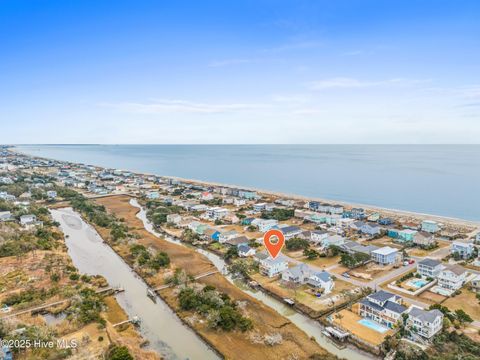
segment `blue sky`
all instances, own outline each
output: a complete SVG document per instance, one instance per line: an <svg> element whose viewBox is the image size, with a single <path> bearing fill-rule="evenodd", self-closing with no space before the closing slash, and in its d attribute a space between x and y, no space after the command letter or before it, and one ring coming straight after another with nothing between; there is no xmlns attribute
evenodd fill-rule
<svg viewBox="0 0 480 360"><path fill-rule="evenodd" d="M0 4L0 143L480 143L480 1L342 0L294 0L206 1L2 0Z"/></svg>

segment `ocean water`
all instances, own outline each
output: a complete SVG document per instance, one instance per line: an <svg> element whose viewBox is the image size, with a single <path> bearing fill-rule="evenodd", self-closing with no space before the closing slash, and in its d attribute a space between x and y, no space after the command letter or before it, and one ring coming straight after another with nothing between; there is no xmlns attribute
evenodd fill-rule
<svg viewBox="0 0 480 360"><path fill-rule="evenodd" d="M18 150L32 155L62 160L142 172L222 183L314 197L404 210L480 221L480 145L19 145Z"/></svg>

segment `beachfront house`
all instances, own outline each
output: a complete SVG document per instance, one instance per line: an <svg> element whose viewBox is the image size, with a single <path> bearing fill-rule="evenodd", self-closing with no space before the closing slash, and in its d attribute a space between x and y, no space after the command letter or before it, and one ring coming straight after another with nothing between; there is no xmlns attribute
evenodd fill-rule
<svg viewBox="0 0 480 360"><path fill-rule="evenodd" d="M328 272L324 271L318 271L320 272L315 272L311 274L307 280L307 284L315 288L319 288L324 289L324 293L327 294L331 292L334 286L334 282L331 276Z"/></svg>
<svg viewBox="0 0 480 360"><path fill-rule="evenodd" d="M393 328L399 320L404 312L408 311L406 307L402 305L402 299L400 296L381 290L368 296L359 301L359 315L364 318L370 319L389 328Z"/></svg>
<svg viewBox="0 0 480 360"><path fill-rule="evenodd" d="M14 220L14 218L10 211L3 211L1 212L0 213L0 222L5 222Z"/></svg>
<svg viewBox="0 0 480 360"><path fill-rule="evenodd" d="M277 226L278 225L278 221L274 219L254 219L251 223L251 225L256 226L260 232L266 232L271 229Z"/></svg>
<svg viewBox="0 0 480 360"><path fill-rule="evenodd" d="M437 278L438 280L438 285L443 288L449 290L453 292L460 289L464 284L466 280L466 273L467 273L465 269L459 265L453 265L447 264L440 272Z"/></svg>
<svg viewBox="0 0 480 360"><path fill-rule="evenodd" d="M252 200L257 198L257 193L254 191L243 190L239 190L238 192L238 196L245 199Z"/></svg>
<svg viewBox="0 0 480 360"><path fill-rule="evenodd" d="M261 274L269 277L273 277L280 274L285 270L288 269L288 262L284 256L279 256L273 260L270 256L260 260L259 269Z"/></svg>
<svg viewBox="0 0 480 360"><path fill-rule="evenodd" d="M434 259L428 258L427 258L420 260L417 264L417 272L422 276L428 278L437 278L440 273L444 268L444 265L439 261Z"/></svg>
<svg viewBox="0 0 480 360"><path fill-rule="evenodd" d="M469 240L465 241L459 240L457 240L452 242L451 247L451 254L462 259L467 259L472 257L474 249L474 245L473 242Z"/></svg>
<svg viewBox="0 0 480 360"><path fill-rule="evenodd" d="M281 232L283 233L285 240L288 240L297 236L301 234L303 230L300 227L296 226L285 226L280 229Z"/></svg>
<svg viewBox="0 0 480 360"><path fill-rule="evenodd" d="M433 233L434 233L440 230L440 228L439 224L435 221L428 220L424 220L421 224L421 230L426 232Z"/></svg>
<svg viewBox="0 0 480 360"><path fill-rule="evenodd" d="M372 260L381 265L388 265L396 263L398 260L400 255L398 249L387 246L374 250L371 252L371 256Z"/></svg>
<svg viewBox="0 0 480 360"><path fill-rule="evenodd" d="M442 330L443 324L443 320L444 316L442 312L436 309L430 310L429 311L413 306L409 309L406 325L407 329L420 336L426 339L430 339L436 334Z"/></svg>

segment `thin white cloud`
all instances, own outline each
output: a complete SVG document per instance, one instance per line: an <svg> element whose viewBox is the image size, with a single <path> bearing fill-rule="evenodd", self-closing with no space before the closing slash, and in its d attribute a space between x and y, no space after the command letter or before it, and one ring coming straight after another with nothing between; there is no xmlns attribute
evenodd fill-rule
<svg viewBox="0 0 480 360"><path fill-rule="evenodd" d="M404 79L406 78L394 78L385 80L377 81L365 81L353 78L343 77L337 77L333 78L327 79L311 82L308 87L312 90L339 89L346 89L365 88L383 86L411 86L423 83L429 82L431 80Z"/></svg>
<svg viewBox="0 0 480 360"><path fill-rule="evenodd" d="M123 112L151 114L162 113L193 113L206 114L232 112L254 110L265 108L265 104L232 103L228 104L222 104L200 103L182 100L161 99L153 102L147 103L126 102L122 103L105 103L99 104L102 106L116 109Z"/></svg>

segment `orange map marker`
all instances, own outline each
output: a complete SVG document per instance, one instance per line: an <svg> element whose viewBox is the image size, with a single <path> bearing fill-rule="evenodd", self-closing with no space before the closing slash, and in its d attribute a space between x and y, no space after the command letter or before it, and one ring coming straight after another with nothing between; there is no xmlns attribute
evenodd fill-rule
<svg viewBox="0 0 480 360"><path fill-rule="evenodd" d="M270 255L274 260L279 254L285 243L284 235L283 234L280 230L272 229L265 233L263 238L264 244Z"/></svg>

